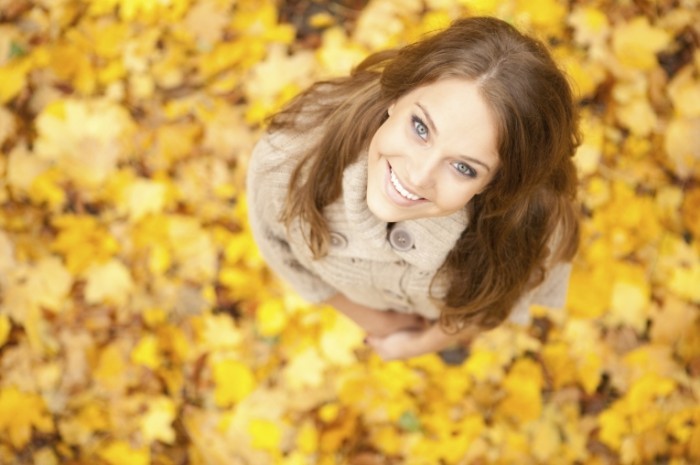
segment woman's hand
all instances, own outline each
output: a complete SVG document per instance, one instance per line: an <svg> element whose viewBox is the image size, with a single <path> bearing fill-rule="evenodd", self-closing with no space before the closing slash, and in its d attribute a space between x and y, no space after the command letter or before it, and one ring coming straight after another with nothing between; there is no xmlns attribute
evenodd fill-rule
<svg viewBox="0 0 700 465"><path fill-rule="evenodd" d="M427 320L415 314L409 314L391 310L387 311L378 311L376 318L369 327L365 328L369 337L375 337L382 338L401 331L420 330L428 326Z"/></svg>
<svg viewBox="0 0 700 465"><path fill-rule="evenodd" d="M420 355L424 353L420 348L421 336L426 330L405 330L395 332L384 337L372 336L368 336L366 340L367 344L385 361L406 359Z"/></svg>
<svg viewBox="0 0 700 465"><path fill-rule="evenodd" d="M402 313L390 310L379 310L371 308L355 303L342 294L336 294L325 302L331 305L343 313L366 331L369 336L380 337L387 336L398 331L424 328L427 324L426 320L418 315L412 314Z"/></svg>
<svg viewBox="0 0 700 465"><path fill-rule="evenodd" d="M405 359L439 351L446 349L457 344L467 344L482 330L476 326L468 326L456 333L452 334L445 333L438 322L420 329L401 330L383 337L370 335L365 342L385 361Z"/></svg>

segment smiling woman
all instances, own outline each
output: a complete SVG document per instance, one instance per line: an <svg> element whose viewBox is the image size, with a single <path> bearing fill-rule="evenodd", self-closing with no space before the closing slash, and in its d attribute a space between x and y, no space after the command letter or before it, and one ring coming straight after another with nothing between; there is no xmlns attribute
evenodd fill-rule
<svg viewBox="0 0 700 465"><path fill-rule="evenodd" d="M578 245L578 221L575 208L576 174L571 158L578 143L577 120L570 88L543 44L521 33L507 23L493 18L465 18L413 45L368 56L348 77L317 83L272 118L267 135L258 143L249 163L248 182L250 225L263 255L271 267L309 301L330 303L366 330L368 343L385 359L406 358L468 342L477 332L496 326L507 318L526 322L530 303L563 306L571 260Z"/></svg>

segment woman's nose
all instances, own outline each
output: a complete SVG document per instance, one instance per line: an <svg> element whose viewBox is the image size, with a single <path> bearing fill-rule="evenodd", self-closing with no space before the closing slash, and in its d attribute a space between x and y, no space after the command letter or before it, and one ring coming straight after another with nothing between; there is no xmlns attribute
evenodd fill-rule
<svg viewBox="0 0 700 465"><path fill-rule="evenodd" d="M425 189L433 187L435 183L436 161L436 157L430 153L425 152L415 154L412 156L407 175L407 179L409 183L416 188Z"/></svg>

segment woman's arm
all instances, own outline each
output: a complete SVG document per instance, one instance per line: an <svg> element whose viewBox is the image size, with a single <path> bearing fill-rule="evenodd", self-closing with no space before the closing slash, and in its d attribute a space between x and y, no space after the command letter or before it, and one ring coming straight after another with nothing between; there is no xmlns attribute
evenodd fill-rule
<svg viewBox="0 0 700 465"><path fill-rule="evenodd" d="M457 344L465 344L470 342L476 335L480 333L483 329L475 325L468 326L454 334L449 334L444 331L438 322L423 330L411 330L395 332L384 337L369 336L368 343L384 361L408 358L441 351Z"/></svg>
<svg viewBox="0 0 700 465"><path fill-rule="evenodd" d="M389 310L378 310L358 304L350 300L343 293L338 293L323 302L334 307L361 327L367 332L369 337L375 337L382 338L398 331L419 330L426 327L426 320L418 315L401 313Z"/></svg>

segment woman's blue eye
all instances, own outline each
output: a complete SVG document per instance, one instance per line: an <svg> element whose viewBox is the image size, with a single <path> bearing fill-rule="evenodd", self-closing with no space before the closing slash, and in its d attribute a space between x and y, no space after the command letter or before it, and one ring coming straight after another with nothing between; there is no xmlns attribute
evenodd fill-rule
<svg viewBox="0 0 700 465"><path fill-rule="evenodd" d="M467 164L463 162L457 162L453 165L458 172L463 175L471 177L476 177L477 174L475 170L473 169Z"/></svg>
<svg viewBox="0 0 700 465"><path fill-rule="evenodd" d="M423 139L427 138L428 133L428 129L427 127L419 117L413 115L412 120L414 132Z"/></svg>

